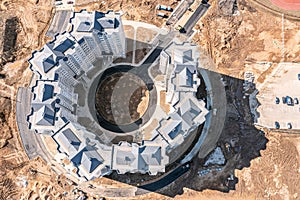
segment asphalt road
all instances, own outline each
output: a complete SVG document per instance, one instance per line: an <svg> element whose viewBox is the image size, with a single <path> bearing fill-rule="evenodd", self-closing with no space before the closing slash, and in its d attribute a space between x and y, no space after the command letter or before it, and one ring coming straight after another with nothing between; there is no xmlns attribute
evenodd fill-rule
<svg viewBox="0 0 300 200"><path fill-rule="evenodd" d="M208 106L211 107L211 111L206 118L208 119L205 123L201 137L205 137L204 141L199 150L198 158L203 158L207 156L215 147L218 140L222 132L224 126L226 115L226 105L227 105L225 89L223 84L221 81L221 76L218 72L211 71L208 69L200 69L200 72L205 82L207 88L208 98L207 97L208 102Z"/></svg>
<svg viewBox="0 0 300 200"><path fill-rule="evenodd" d="M175 8L175 9L172 13L168 20L167 20L166 24L168 25L172 25L176 24L176 23L185 13L188 9L194 2L194 0L186 0L182 2Z"/></svg>
<svg viewBox="0 0 300 200"><path fill-rule="evenodd" d="M16 118L20 135L23 145L25 151L29 159L36 158L34 157L40 156L46 161L50 161L51 157L47 151L44 149L46 149L42 140L40 137L40 135L31 130L29 130L27 121L26 120L27 116L30 111L31 105L30 107L31 101L31 94L30 89L20 87L22 88L19 88L17 93L16 110Z"/></svg>
<svg viewBox="0 0 300 200"><path fill-rule="evenodd" d="M190 165L188 164L180 166L162 178L155 182L144 185L143 185L137 188L143 189L149 191L155 191L164 187L168 185L184 174L190 169ZM138 195L139 192L143 193L143 190L138 190L136 194Z"/></svg>
<svg viewBox="0 0 300 200"><path fill-rule="evenodd" d="M210 6L209 4L200 4L196 10L194 12L192 16L191 16L183 27L187 34L188 36L189 34L189 32L190 34L193 28L200 19L206 12Z"/></svg>
<svg viewBox="0 0 300 200"><path fill-rule="evenodd" d="M67 28L72 12L71 10L57 10L51 22L51 24L46 34L46 36L53 38L54 38L55 35L59 33L59 34L65 32L63 31L67 31Z"/></svg>

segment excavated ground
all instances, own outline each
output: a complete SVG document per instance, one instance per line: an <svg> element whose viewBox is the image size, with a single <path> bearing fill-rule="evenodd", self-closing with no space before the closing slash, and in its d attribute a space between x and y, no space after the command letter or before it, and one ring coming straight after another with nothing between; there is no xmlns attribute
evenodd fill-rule
<svg viewBox="0 0 300 200"><path fill-rule="evenodd" d="M264 67L256 67L259 62L300 62L300 48L294 48L300 45L299 21L294 21L275 14L250 1L240 0L237 5L239 14L235 16L228 16L228 11L220 9L216 1L211 2L212 6L207 13L196 26L197 32L192 41L200 45L204 55L206 54L211 57L216 66L215 72L223 74L229 84L227 91L228 107L225 128L230 131L223 131L219 144L221 146L233 139L237 139L237 152L230 152L225 155L228 159L224 170L220 172L214 172L203 177L197 177L197 171L203 169L198 165L203 161L195 159L192 165L193 170L178 180L176 187L172 183L165 193L153 193L128 199L169 199L169 197L161 194L168 194L179 188L183 190L183 194L176 196L176 199L279 199L299 199L299 168L300 137L296 134L283 133L265 130L265 135L258 135L259 131L253 127L247 103L239 93L244 72L251 70L255 75L259 83L263 83L268 74L272 72L272 68ZM85 193L77 190L72 192L76 186L62 176L59 176L49 169L52 164L46 164L40 159L28 161L19 138L15 118L15 99L17 88L28 84L31 77L31 73L26 62L33 50L38 49L49 39L43 36L53 15L51 1L41 1L31 0L27 1L5 0L0 2L1 25L7 20L16 17L17 23L15 31L17 34L15 43L11 43L8 50L12 52L11 58L13 62L3 63L0 72L0 124L1 128L0 149L0 167L1 171L0 188L0 199L48 199L73 199ZM155 17L157 4L176 6L178 2L173 0L113 1L90 1L78 0L76 9L101 10L111 9L124 11L124 18L151 23L161 27L166 20ZM225 194L221 192L210 190L201 191L207 188L229 191L224 182L230 173L236 168L244 168L240 170L235 170L235 175L238 179L235 189ZM94 181L102 187L114 187L127 188L127 185L103 178ZM1 47L3 47L4 26L1 26L0 33ZM264 143L264 137L268 140L265 150L258 151ZM96 197L92 192L89 198ZM87 186L84 191L88 191Z"/></svg>
<svg viewBox="0 0 300 200"><path fill-rule="evenodd" d="M149 96L145 96L149 93L145 84L140 78L135 75L131 74L121 73L116 73L108 77L103 80L98 87L96 94L96 110L104 119L113 124L119 125L123 125L132 123L136 121L142 117L148 108Z"/></svg>

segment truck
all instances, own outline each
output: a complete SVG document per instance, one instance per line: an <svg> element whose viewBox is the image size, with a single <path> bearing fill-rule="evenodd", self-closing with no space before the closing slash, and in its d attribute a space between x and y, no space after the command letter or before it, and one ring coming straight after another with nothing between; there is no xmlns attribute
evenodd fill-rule
<svg viewBox="0 0 300 200"><path fill-rule="evenodd" d="M161 12L157 13L157 16L164 18L165 18L169 17L165 14Z"/></svg>
<svg viewBox="0 0 300 200"><path fill-rule="evenodd" d="M157 5L157 10L163 10L171 12L174 10L169 6L161 5Z"/></svg>
<svg viewBox="0 0 300 200"><path fill-rule="evenodd" d="M179 31L181 33L186 33L185 29L183 29L185 28L179 25L175 28L175 29Z"/></svg>
<svg viewBox="0 0 300 200"><path fill-rule="evenodd" d="M55 4L57 6L64 4L60 1L56 1Z"/></svg>

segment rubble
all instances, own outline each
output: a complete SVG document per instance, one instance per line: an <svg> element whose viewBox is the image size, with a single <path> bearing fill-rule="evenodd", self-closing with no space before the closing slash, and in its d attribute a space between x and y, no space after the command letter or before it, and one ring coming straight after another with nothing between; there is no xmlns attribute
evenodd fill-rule
<svg viewBox="0 0 300 200"><path fill-rule="evenodd" d="M220 11L221 9L222 14L227 16L231 16L237 13L238 9L237 8L237 0L219 0L218 4L219 6Z"/></svg>
<svg viewBox="0 0 300 200"><path fill-rule="evenodd" d="M204 166L215 165L224 165L226 160L225 159L224 154L223 156L222 149L220 147L216 147L218 148L215 148L213 152L209 155L207 160L205 161Z"/></svg>

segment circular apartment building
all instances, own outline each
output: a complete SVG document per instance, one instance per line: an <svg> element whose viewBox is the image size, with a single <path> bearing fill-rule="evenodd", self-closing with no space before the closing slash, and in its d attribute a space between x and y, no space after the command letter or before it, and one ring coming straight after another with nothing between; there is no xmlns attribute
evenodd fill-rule
<svg viewBox="0 0 300 200"><path fill-rule="evenodd" d="M27 118L30 129L37 133L50 135L57 145L57 161L63 163L64 168L72 175L88 180L106 175L115 170L118 174L137 173L155 175L166 171L166 166L170 165L179 159L190 160L186 156L191 156L188 152L199 138L199 126L204 123L208 112L204 101L195 97L201 83L198 71L198 64L199 54L196 46L189 43L177 43L168 35L159 34L149 43L153 45L137 65L121 60L139 52L130 52L119 13L110 12L106 13L81 11L74 13L70 21L70 32L57 35L52 42L48 43L39 51L34 52L29 60L30 68L35 75L32 81L32 93L31 110Z"/></svg>

